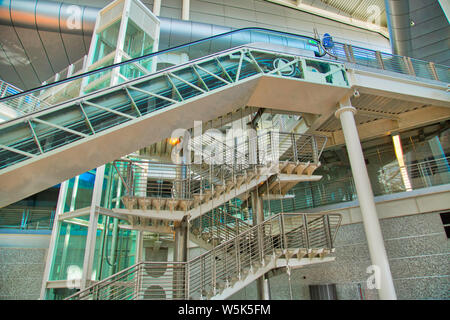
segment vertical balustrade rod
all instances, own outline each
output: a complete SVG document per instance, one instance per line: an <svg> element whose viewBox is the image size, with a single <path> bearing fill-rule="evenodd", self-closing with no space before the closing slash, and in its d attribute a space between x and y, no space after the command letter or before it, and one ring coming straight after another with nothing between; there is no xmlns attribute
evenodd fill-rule
<svg viewBox="0 0 450 320"><path fill-rule="evenodd" d="M214 246L212 250L212 254L211 256L213 261L212 262L212 280L213 294L217 293L216 292L216 271L217 273L216 266L216 251Z"/></svg>
<svg viewBox="0 0 450 320"><path fill-rule="evenodd" d="M236 264L238 277L240 280L241 276L241 269L240 252L240 246L239 237L238 235L235 239L235 252Z"/></svg>
<svg viewBox="0 0 450 320"><path fill-rule="evenodd" d="M299 160L297 147L296 143L295 134L293 134L291 133L292 146L293 150L293 157L294 157L293 161L297 162Z"/></svg>
<svg viewBox="0 0 450 320"><path fill-rule="evenodd" d="M309 231L308 225L307 216L306 214L303 214L302 217L303 222L304 230L305 241L306 249L310 249Z"/></svg>
<svg viewBox="0 0 450 320"><path fill-rule="evenodd" d="M327 245L330 251L333 247L331 234L329 218L328 214L323 216L324 227L324 231L326 236L327 244Z"/></svg>
<svg viewBox="0 0 450 320"><path fill-rule="evenodd" d="M189 262L188 262L184 264L185 274L185 296L184 298L185 300L191 298L189 297L190 287L190 277L189 266L190 266Z"/></svg>

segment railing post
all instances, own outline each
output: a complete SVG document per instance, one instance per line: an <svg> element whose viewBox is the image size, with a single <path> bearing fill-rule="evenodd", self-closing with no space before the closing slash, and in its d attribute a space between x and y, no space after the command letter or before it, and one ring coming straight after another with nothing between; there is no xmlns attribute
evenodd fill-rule
<svg viewBox="0 0 450 320"><path fill-rule="evenodd" d="M306 214L303 214L302 218L304 227L304 231L305 241L306 249L310 249L309 231L308 225L307 216Z"/></svg>
<svg viewBox="0 0 450 320"><path fill-rule="evenodd" d="M185 272L185 295L184 299L187 300L189 299L189 297L190 283L189 262L188 262L184 264Z"/></svg>
<svg viewBox="0 0 450 320"><path fill-rule="evenodd" d="M281 249L285 249L283 251L288 249L288 245L287 240L285 229L284 214L282 213L280 213L280 227L282 237L282 241L283 243L281 247ZM280 239L281 241L281 236Z"/></svg>
<svg viewBox="0 0 450 320"><path fill-rule="evenodd" d="M211 269L212 273L211 280L212 278L213 295L215 295L216 291L216 256L216 252L215 247L213 247L212 252L212 271Z"/></svg>
<svg viewBox="0 0 450 320"><path fill-rule="evenodd" d="M331 233L329 220L329 216L327 215L323 215L324 232L325 232L328 249L331 250L333 247Z"/></svg>
<svg viewBox="0 0 450 320"><path fill-rule="evenodd" d="M351 63L355 63L355 60L352 48L352 46L347 44L344 44L344 50L346 55L347 61Z"/></svg>
<svg viewBox="0 0 450 320"><path fill-rule="evenodd" d="M140 291L141 275L141 268L142 264L139 264L137 267L136 273L135 286L135 295L134 295L136 300L140 298ZM144 273L143 271L142 274Z"/></svg>
<svg viewBox="0 0 450 320"><path fill-rule="evenodd" d="M429 62L428 65L429 63L429 68L434 79L439 81L439 79L438 75L436 71L435 64L434 62Z"/></svg>
<svg viewBox="0 0 450 320"><path fill-rule="evenodd" d="M200 264L200 271L201 269L200 276L200 282L201 282L200 286L200 290L202 297L203 295L203 289L205 285L205 277L204 279L205 271L205 257L201 257Z"/></svg>
<svg viewBox="0 0 450 320"><path fill-rule="evenodd" d="M319 157L316 138L313 134L311 137L312 151L312 157L313 163L318 163L319 161Z"/></svg>
<svg viewBox="0 0 450 320"><path fill-rule="evenodd" d="M298 152L296 143L295 134L291 133L292 146L293 150L293 155L294 159L292 159L296 162L299 161Z"/></svg>
<svg viewBox="0 0 450 320"><path fill-rule="evenodd" d="M235 239L235 252L236 264L238 277L240 280L241 276L241 269L240 252L240 248L239 237L238 235Z"/></svg>
<svg viewBox="0 0 450 320"><path fill-rule="evenodd" d="M257 228L258 238L258 242L257 240L258 246L258 254L259 262L261 262L264 260L263 257L263 249L264 251L263 239L262 224L259 224Z"/></svg>
<svg viewBox="0 0 450 320"><path fill-rule="evenodd" d="M375 55L377 60L380 67L380 68L384 70L385 68L384 64L380 51L375 51Z"/></svg>
<svg viewBox="0 0 450 320"><path fill-rule="evenodd" d="M402 57L405 65L407 69L409 74L413 76L417 76L416 75L415 71L411 62L411 59L408 57L404 56Z"/></svg>

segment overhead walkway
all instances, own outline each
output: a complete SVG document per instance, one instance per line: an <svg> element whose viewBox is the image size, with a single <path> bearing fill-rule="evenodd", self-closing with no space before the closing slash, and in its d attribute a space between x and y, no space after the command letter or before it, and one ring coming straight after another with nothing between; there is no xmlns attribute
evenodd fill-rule
<svg viewBox="0 0 450 320"><path fill-rule="evenodd" d="M310 56L323 54L317 41L310 38L269 30L255 28L235 31L86 73L52 84L0 99L0 104L12 104L27 95L44 96L52 106L16 119L0 124L0 206L5 206L74 176L168 137L174 128L191 128L194 120L208 121L247 105L318 114L324 113L352 91L351 82L340 52L332 57L319 59ZM150 74L139 64L157 63L158 55L189 52L191 61ZM363 62L370 68L374 68L372 55L362 59L359 54L348 55L349 49L344 47L347 60L359 67ZM384 69L389 69L400 77L404 77L405 71L393 63L395 56L381 56ZM226 37L237 39L248 44L231 48L215 45L215 41ZM430 73L436 81L448 75L439 67L434 66ZM104 79L116 78L117 86L102 88ZM408 63L406 71L410 72L412 63Z"/></svg>
<svg viewBox="0 0 450 320"><path fill-rule="evenodd" d="M141 300L164 299L225 299L246 286L272 269L289 266L294 268L304 265L328 261L326 256L334 251L334 241L336 233L340 225L341 218L339 214L324 215L320 214L300 214L283 213L274 216L255 226L249 227L203 254L186 262L141 262L119 272L67 298L67 300ZM160 277L152 277L156 273ZM160 287L165 291L162 295Z"/></svg>

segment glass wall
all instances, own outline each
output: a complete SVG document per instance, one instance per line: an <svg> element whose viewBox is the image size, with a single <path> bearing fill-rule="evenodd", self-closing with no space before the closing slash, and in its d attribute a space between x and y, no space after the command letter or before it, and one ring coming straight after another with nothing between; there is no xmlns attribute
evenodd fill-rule
<svg viewBox="0 0 450 320"><path fill-rule="evenodd" d="M60 184L58 185L33 195L22 200L2 208L0 208L0 229L9 230L15 230L13 231L22 230L28 232L48 232L52 229Z"/></svg>
<svg viewBox="0 0 450 320"><path fill-rule="evenodd" d="M153 52L153 48L154 40L150 36L131 21L128 21L123 51L125 52L125 56L121 58L124 61L149 54ZM125 65L120 68L120 73L128 79L133 79L144 75L152 70L152 62L155 58L147 58L149 59L144 59L135 64L129 64Z"/></svg>
<svg viewBox="0 0 450 320"><path fill-rule="evenodd" d="M89 215L94 188L96 169L89 172L73 178L68 181L67 193L64 200L64 213L68 213L85 208L85 214L74 217L66 217L58 223L54 250L49 277L49 281L59 281L57 285L59 288L47 290L46 299L62 299L79 290L80 282L83 272L84 262L89 225L90 215ZM102 214L98 214L97 230L96 230L92 272L88 279L96 281L102 280L119 271L132 265L136 262L136 249L137 231L130 229L129 222ZM120 199L124 189L115 168L112 164L106 164L100 206L108 209L124 207Z"/></svg>
<svg viewBox="0 0 450 320"><path fill-rule="evenodd" d="M362 145L371 185L375 196L390 194L420 189L450 183L450 125L446 124L437 124L405 132L399 133L402 149L404 166L401 166L394 145L392 136L385 137L363 142ZM316 182L306 182L298 184L288 193L294 196L290 199L266 201L265 208L273 213L284 211L299 211L303 209L357 200L357 197L346 149L342 146L324 151L320 160L322 165L313 174L322 175L322 179Z"/></svg>

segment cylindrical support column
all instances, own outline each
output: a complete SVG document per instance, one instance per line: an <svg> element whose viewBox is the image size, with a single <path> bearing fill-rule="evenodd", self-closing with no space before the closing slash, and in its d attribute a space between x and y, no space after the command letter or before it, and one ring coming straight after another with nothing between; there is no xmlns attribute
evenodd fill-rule
<svg viewBox="0 0 450 320"><path fill-rule="evenodd" d="M379 288L378 290L380 299L387 300L396 300L396 295L391 273L379 222L372 190L364 158L354 117L356 110L351 104L350 99L347 99L340 103L340 108L336 112L336 117L340 119L345 140L350 163L358 197L371 260L374 266L378 266L375 269L375 277L379 276Z"/></svg>
<svg viewBox="0 0 450 320"><path fill-rule="evenodd" d="M189 20L190 14L190 0L183 0L182 5L182 20Z"/></svg>
<svg viewBox="0 0 450 320"><path fill-rule="evenodd" d="M177 223L174 229L175 233L174 250L174 262L186 262L188 258L187 246L188 242L188 224L185 217L181 222ZM187 281L186 274L186 265L174 265L173 285L174 293L174 298L178 298L187 299L186 292Z"/></svg>
<svg viewBox="0 0 450 320"><path fill-rule="evenodd" d="M257 299L260 300L271 300L270 294L270 290L269 279L266 274L262 276L256 280L257 288Z"/></svg>
<svg viewBox="0 0 450 320"><path fill-rule="evenodd" d="M157 16L161 15L160 14L161 6L161 0L154 0L153 5L153 13Z"/></svg>
<svg viewBox="0 0 450 320"><path fill-rule="evenodd" d="M257 190L251 192L253 219L253 225L261 224L264 220L263 202L262 197L260 197ZM264 275L256 280L257 292L257 300L270 300L270 291L268 287L268 278L267 280ZM261 248L263 244L263 239L261 234L258 238Z"/></svg>
<svg viewBox="0 0 450 320"><path fill-rule="evenodd" d="M172 260L179 262L186 262L187 260L187 222L184 218L174 229L175 233L174 250L174 259Z"/></svg>
<svg viewBox="0 0 450 320"><path fill-rule="evenodd" d="M251 192L251 198L253 217L253 225L256 225L263 222L264 220L263 201L261 197L259 195L257 190Z"/></svg>

